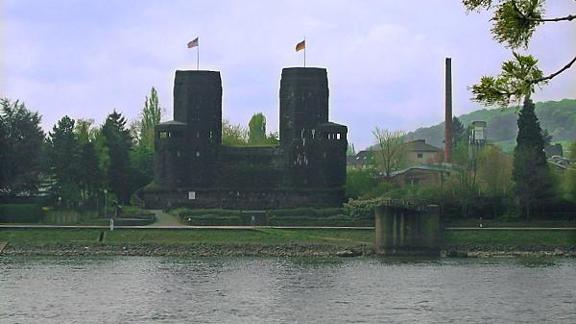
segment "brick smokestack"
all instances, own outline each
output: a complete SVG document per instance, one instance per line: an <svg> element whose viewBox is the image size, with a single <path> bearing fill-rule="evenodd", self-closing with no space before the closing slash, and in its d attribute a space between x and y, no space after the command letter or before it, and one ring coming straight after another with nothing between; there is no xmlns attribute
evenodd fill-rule
<svg viewBox="0 0 576 324"><path fill-rule="evenodd" d="M444 157L444 161L448 163L452 163L452 151L453 145L452 141L453 137L452 117L452 87L451 64L451 58L446 58L445 65L445 138Z"/></svg>

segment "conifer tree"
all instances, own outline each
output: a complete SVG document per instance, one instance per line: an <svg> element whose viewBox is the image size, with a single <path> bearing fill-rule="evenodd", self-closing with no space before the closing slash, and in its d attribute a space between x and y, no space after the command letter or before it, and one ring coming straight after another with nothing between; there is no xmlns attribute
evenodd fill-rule
<svg viewBox="0 0 576 324"><path fill-rule="evenodd" d="M518 119L518 126L517 145L514 151L513 171L512 175L515 186L515 191L523 216L529 219L534 208L540 207L548 202L553 194L552 179L548 167L544 149L544 139L540 125L534 111L535 106L529 98L526 98Z"/></svg>
<svg viewBox="0 0 576 324"><path fill-rule="evenodd" d="M80 194L78 185L80 181L80 177L79 172L81 168L79 163L80 153L80 147L74 129L75 125L75 121L68 116L64 116L57 123L49 134L48 141L48 154L50 170L54 178L55 182L52 188L54 195L68 207L75 207L80 200Z"/></svg>
<svg viewBox="0 0 576 324"><path fill-rule="evenodd" d="M34 113L28 110L24 104L18 101L13 102L8 99L0 99L0 110L1 126L0 153L0 195L4 195L11 196L21 194L31 194L37 191L40 181L40 176L43 170L42 164L44 151L43 148L44 134L40 126L41 118L38 113Z"/></svg>
<svg viewBox="0 0 576 324"><path fill-rule="evenodd" d="M126 127L126 119L119 113L114 110L107 118L105 123L102 128L102 134L105 139L109 157L109 165L107 173L108 186L116 195L120 202L126 204L129 202L131 191L131 183L130 152L132 148L132 137L129 130Z"/></svg>

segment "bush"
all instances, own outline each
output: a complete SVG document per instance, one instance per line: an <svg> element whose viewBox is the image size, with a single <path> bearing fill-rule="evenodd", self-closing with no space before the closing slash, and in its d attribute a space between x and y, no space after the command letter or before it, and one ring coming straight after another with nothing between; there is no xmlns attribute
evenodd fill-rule
<svg viewBox="0 0 576 324"><path fill-rule="evenodd" d="M366 221L361 219L354 219L347 215L344 209L340 208L296 208L294 209L289 209L267 210L265 217L260 224L265 224L271 226L371 226L373 220ZM198 209L194 210L182 208L171 210L172 214L180 218L183 224L203 226L227 226L250 225L252 220L251 214L245 213L239 210L213 209Z"/></svg>
<svg viewBox="0 0 576 324"><path fill-rule="evenodd" d="M236 226L245 225L241 217L237 216L224 216L212 214L213 215L207 214L206 215L196 216L190 216L182 218L182 222L188 225L203 226Z"/></svg>
<svg viewBox="0 0 576 324"><path fill-rule="evenodd" d="M315 218L325 218L344 213L342 208L295 208L293 209L285 209L267 210L267 217L285 217L300 218L304 217Z"/></svg>
<svg viewBox="0 0 576 324"><path fill-rule="evenodd" d="M15 223L37 223L42 221L43 217L43 212L41 206L37 204L4 204L0 206L0 222Z"/></svg>
<svg viewBox="0 0 576 324"><path fill-rule="evenodd" d="M369 193L378 185L378 181L375 177L372 170L356 170L348 170L347 174L346 183L346 196L350 198L356 198L367 195Z"/></svg>
<svg viewBox="0 0 576 324"><path fill-rule="evenodd" d="M286 216L282 217L274 216L269 218L268 222L270 226L359 226L356 221L346 215L340 215L331 216L323 218L309 217L292 217Z"/></svg>

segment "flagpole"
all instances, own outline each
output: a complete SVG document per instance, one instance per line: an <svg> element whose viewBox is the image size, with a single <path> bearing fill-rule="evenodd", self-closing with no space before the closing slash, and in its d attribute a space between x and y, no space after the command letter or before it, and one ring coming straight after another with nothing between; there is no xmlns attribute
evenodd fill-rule
<svg viewBox="0 0 576 324"><path fill-rule="evenodd" d="M197 50L197 70L199 70L199 45L198 43Z"/></svg>
<svg viewBox="0 0 576 324"><path fill-rule="evenodd" d="M306 67L306 46L307 48L306 43L306 39L304 36L304 54L303 52L304 56L304 67Z"/></svg>

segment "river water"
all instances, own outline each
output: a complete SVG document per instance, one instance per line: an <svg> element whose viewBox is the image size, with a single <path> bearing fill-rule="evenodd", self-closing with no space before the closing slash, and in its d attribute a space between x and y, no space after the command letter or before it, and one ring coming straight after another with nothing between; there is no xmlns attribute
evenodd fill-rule
<svg viewBox="0 0 576 324"><path fill-rule="evenodd" d="M425 260L360 258L348 259L326 258L202 258L123 257L10 257L0 257L0 323L385 323L576 323L576 259L447 259Z"/></svg>

